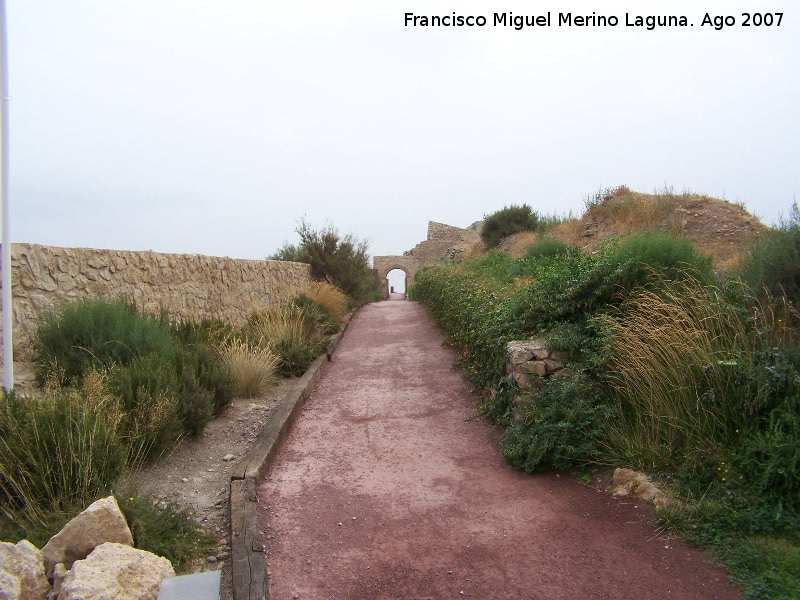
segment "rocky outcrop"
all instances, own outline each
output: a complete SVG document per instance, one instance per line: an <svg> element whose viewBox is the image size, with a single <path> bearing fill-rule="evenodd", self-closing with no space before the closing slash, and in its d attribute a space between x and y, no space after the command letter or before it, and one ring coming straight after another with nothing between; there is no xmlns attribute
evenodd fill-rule
<svg viewBox="0 0 800 600"><path fill-rule="evenodd" d="M71 570L65 577L60 587L58 600L97 600L113 598L117 600L156 600L162 579L175 576L173 568L168 560L145 551L133 548L124 544L104 543L95 548L85 559L76 561Z"/></svg>
<svg viewBox="0 0 800 600"><path fill-rule="evenodd" d="M74 562L86 558L97 546L107 542L113 542L133 547L133 538L125 518L113 495L95 502L72 520L57 534L51 538L41 551L44 556L47 576L52 579L56 564L63 563L68 571Z"/></svg>
<svg viewBox="0 0 800 600"><path fill-rule="evenodd" d="M27 540L23 540L16 544L0 542L0 599L12 598L22 600L45 600L50 590L50 586L45 574L44 564L42 555L36 547Z"/></svg>

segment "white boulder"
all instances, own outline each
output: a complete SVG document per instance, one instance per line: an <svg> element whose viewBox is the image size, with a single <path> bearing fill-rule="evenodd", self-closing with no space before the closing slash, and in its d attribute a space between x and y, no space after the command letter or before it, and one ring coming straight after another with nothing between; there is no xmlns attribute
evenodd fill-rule
<svg viewBox="0 0 800 600"><path fill-rule="evenodd" d="M64 578L60 587L59 600L156 600L162 579L175 576L171 563L166 559L148 552L117 543L103 543L95 548L85 559L75 561L70 572Z"/></svg>
<svg viewBox="0 0 800 600"><path fill-rule="evenodd" d="M47 577L52 579L54 567L59 563L64 563L69 570L74 562L85 558L100 544L111 542L133 546L133 538L125 518L113 495L95 502L68 523L59 533L52 537L42 549L44 557Z"/></svg>
<svg viewBox="0 0 800 600"><path fill-rule="evenodd" d="M23 540L15 544L0 541L0 599L11 598L22 600L42 600L46 598L51 588L45 574L43 558L39 550L27 540Z"/></svg>

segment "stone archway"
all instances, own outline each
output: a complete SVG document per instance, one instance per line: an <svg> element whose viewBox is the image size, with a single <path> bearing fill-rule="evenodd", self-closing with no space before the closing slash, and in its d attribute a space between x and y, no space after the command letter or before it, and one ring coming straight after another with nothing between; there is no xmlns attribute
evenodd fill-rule
<svg viewBox="0 0 800 600"><path fill-rule="evenodd" d="M411 256L375 256L373 259L373 267L376 272L378 280L381 286L381 291L383 299L388 299L389 295L388 274L391 271L397 269L402 270L406 275L406 286L410 285L416 273L423 265L423 261L418 258Z"/></svg>

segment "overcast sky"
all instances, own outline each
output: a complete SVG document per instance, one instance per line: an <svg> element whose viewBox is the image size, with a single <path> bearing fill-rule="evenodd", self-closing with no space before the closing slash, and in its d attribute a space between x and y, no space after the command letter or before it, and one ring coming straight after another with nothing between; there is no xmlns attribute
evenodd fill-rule
<svg viewBox="0 0 800 600"><path fill-rule="evenodd" d="M584 198L602 188L624 184L644 193L671 187L743 202L767 224L787 213L800 187L800 3L793 1L670 0L636 1L466 1L62 0L7 0L9 50L12 241L57 245L205 254L260 259L298 238L293 231L303 214L315 226L331 221L339 230L370 241L371 255L400 254L425 238L428 219L463 227L506 205L527 203L541 213L582 212ZM406 27L404 14L486 16L485 27ZM544 16L550 11L552 25L515 28L492 25L494 12ZM618 17L617 27L559 27L558 13L587 14ZM633 21L636 15L685 15L691 27L626 27L626 12ZM781 26L742 27L742 12L767 9L783 13ZM737 24L719 30L701 24L706 13L732 16Z"/></svg>

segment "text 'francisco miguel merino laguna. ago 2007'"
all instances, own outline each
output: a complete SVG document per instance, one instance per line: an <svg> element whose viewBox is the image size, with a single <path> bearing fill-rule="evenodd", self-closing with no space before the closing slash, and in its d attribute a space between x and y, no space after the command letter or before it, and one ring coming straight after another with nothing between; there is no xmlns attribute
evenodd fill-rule
<svg viewBox="0 0 800 600"><path fill-rule="evenodd" d="M483 15L462 15L455 13L448 15L419 15L409 12L404 13L404 23L406 27L484 27L488 25L495 27L507 27L519 30L528 27L550 27L554 25L560 27L616 27L622 25L626 27L641 27L651 31L657 28L668 27L690 27L695 25L685 15L633 15L626 12L622 18L616 15L598 15L595 11L590 14L558 13L554 16L550 11L539 15L516 15L510 12L505 13L493 13L491 19ZM780 26L783 13L742 13L739 18L731 15L718 16L705 13L702 19L698 19L702 27L708 26L717 30L734 25L747 26Z"/></svg>

